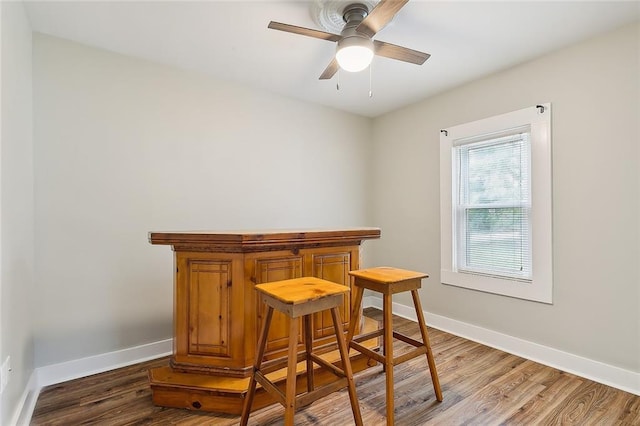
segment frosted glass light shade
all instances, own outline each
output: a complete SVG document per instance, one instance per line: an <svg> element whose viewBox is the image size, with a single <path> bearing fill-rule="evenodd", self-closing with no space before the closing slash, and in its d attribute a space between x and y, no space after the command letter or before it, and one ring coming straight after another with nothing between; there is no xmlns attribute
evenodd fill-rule
<svg viewBox="0 0 640 426"><path fill-rule="evenodd" d="M336 55L336 59L340 67L346 71L351 72L358 72L363 70L369 66L374 56L373 47L373 42L369 39L362 37L349 37L343 39L338 43Z"/></svg>

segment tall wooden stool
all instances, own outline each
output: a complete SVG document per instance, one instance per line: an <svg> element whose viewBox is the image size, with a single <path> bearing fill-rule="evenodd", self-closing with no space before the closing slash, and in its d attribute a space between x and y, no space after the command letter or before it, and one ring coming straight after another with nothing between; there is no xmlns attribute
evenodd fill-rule
<svg viewBox="0 0 640 426"><path fill-rule="evenodd" d="M443 397L429 340L418 292L421 286L421 280L429 276L423 273L387 267L379 267L348 272L354 277L355 293L355 298L347 340L348 346L382 363L386 376L386 403L387 425L394 425L394 390L393 367L421 355L426 353L427 360L437 401L442 401ZM392 294L411 291L414 305L422 338L422 343L416 340L393 330L392 315ZM360 336L354 336L356 326L359 322L360 309L364 289L375 291L383 294L383 328ZM383 336L383 355L373 351L359 343L378 336ZM393 337L415 347L410 351L394 358L393 351Z"/></svg>
<svg viewBox="0 0 640 426"><path fill-rule="evenodd" d="M304 406L333 392L347 387L353 414L356 425L362 426L361 413L357 398L349 356L338 308L343 302L343 295L350 291L349 287L313 277L298 278L256 285L255 287L267 307L265 318L261 329L255 362L243 408L240 425L246 426L258 382L272 396L285 407L285 425L290 426L294 425L294 416L296 408ZM335 334L343 368L337 367L312 352L312 329L311 322L313 313L331 310ZM288 316L290 320L288 353L285 357L263 362L268 334L274 308ZM313 377L313 362L335 374L341 379L318 388L314 388ZM296 397L296 368L298 361L306 360L307 391ZM266 375L287 366L286 393L282 392ZM305 351L298 355L297 349L299 329L298 317L303 317L304 331Z"/></svg>

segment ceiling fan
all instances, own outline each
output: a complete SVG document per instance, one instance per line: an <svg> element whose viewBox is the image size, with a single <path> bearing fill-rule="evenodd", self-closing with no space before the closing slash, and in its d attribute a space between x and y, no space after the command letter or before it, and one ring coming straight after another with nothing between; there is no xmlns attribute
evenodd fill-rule
<svg viewBox="0 0 640 426"><path fill-rule="evenodd" d="M421 65L429 58L430 54L372 39L374 35L385 27L409 0L381 0L371 11L364 3L347 3L341 12L345 24L340 34L328 32L271 21L268 28L321 39L337 43L336 55L318 79L324 80L332 78L340 68L353 72L363 71L370 64L374 54L380 56L415 64Z"/></svg>

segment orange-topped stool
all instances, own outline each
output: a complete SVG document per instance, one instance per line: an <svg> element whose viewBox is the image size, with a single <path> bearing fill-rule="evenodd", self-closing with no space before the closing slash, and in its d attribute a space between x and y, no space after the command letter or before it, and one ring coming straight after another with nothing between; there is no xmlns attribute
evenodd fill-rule
<svg viewBox="0 0 640 426"><path fill-rule="evenodd" d="M367 269L352 271L348 273L354 277L355 297L347 340L348 346L382 363L386 376L386 412L388 425L394 425L394 391L393 366L409 360L426 353L427 360L437 401L442 401L443 397L429 340L426 326L418 292L421 287L421 280L429 276L423 273L388 267L378 267ZM392 315L392 294L411 291L419 327L422 338L421 342L393 330ZM380 292L383 296L383 328L366 334L354 336L356 325L358 324L363 293L365 289ZM378 336L383 336L383 356L359 343ZM393 353L393 338L395 338L415 347L410 351L395 357Z"/></svg>
<svg viewBox="0 0 640 426"><path fill-rule="evenodd" d="M294 416L296 408L306 405L333 392L347 388L356 425L363 426L361 414L354 383L352 370L340 317L339 307L343 304L344 294L350 291L350 287L313 277L298 278L261 284L255 286L262 301L266 304L267 310L259 337L255 362L242 412L241 425L246 426L258 382L264 390L285 407L284 425L294 425ZM337 367L313 353L312 342L312 314L327 310L331 311L334 329L342 368ZM289 317L288 356L263 362L269 329L275 308ZM314 363L332 372L340 378L336 381L315 389L313 378ZM297 395L296 388L297 363L302 360L306 360L306 376L307 388L305 393ZM287 367L286 392L284 392L265 376L284 367ZM299 330L299 316L303 319L305 351L299 354L297 350Z"/></svg>

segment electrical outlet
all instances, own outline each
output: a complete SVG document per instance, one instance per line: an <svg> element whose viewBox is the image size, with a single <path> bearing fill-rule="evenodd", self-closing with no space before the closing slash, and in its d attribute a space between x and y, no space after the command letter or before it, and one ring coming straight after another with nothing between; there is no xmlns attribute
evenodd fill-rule
<svg viewBox="0 0 640 426"><path fill-rule="evenodd" d="M11 370L10 356L7 356L7 357L0 368L0 393L2 393L8 384L9 380L9 374Z"/></svg>

